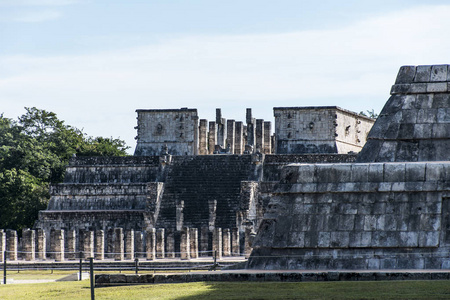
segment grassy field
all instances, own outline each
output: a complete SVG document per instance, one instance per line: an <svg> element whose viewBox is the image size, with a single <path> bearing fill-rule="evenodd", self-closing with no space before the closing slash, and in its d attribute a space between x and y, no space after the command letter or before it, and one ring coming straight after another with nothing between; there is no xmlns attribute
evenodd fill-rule
<svg viewBox="0 0 450 300"><path fill-rule="evenodd" d="M118 287L99 288L95 290L96 299L209 299L450 299L450 281L386 281L384 282L322 282L300 283L278 283L266 282L262 283L248 282L237 283L233 282L203 282L184 284L164 284ZM80 282L58 282L34 284L13 284L0 287L0 299L21 299L25 300L44 299L90 299L89 281L85 280Z"/></svg>

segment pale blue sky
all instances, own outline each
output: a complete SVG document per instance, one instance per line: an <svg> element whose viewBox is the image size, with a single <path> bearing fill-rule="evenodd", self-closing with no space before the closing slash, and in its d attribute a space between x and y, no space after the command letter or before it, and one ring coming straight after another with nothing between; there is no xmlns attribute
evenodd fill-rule
<svg viewBox="0 0 450 300"><path fill-rule="evenodd" d="M12 119L23 113L23 106L34 106L56 112L60 118L92 135L120 137L134 148L135 109L197 107L201 118L214 119L215 108L221 107L225 118L245 120L245 107L252 107L256 118L271 119L273 106L337 105L356 112L368 109L380 110L389 96L389 91L400 65L450 63L450 41L448 37L450 6L448 1L385 0L369 1L313 1L263 0L191 1L149 0L145 1L45 0L0 0L0 112Z"/></svg>

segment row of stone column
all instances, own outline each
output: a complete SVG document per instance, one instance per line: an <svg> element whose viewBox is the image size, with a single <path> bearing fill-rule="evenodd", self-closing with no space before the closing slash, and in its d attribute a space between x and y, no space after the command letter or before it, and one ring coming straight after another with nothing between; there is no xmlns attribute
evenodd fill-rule
<svg viewBox="0 0 450 300"><path fill-rule="evenodd" d="M42 260L49 258L59 261L67 260L75 260L80 258L80 252L84 258L93 257L97 260L108 258L119 261L124 260L133 260L135 256L149 260L178 257L184 260L193 259L203 256L216 256L219 260L224 256L240 256L240 233L238 228L229 229L215 228L211 233L206 226L200 229L183 227L181 231L177 233L171 230L159 229L151 229L145 232L131 230L125 231L121 228L109 229L106 239L104 230L88 231L80 231L77 248L77 234L75 230L51 230L48 244L45 230L39 229L35 230L23 229L21 242L23 254L21 258L27 261ZM18 260L18 233L13 230L0 230L0 247L1 253L7 251L7 260ZM247 257L251 252L249 237L246 233L244 253ZM176 234L178 234L179 252L175 251ZM47 252L47 244L51 245ZM0 261L4 260L1 255Z"/></svg>
<svg viewBox="0 0 450 300"><path fill-rule="evenodd" d="M262 153L267 154L272 154L272 148L271 122L252 118L251 109L247 109L246 126L243 122L232 120L227 120L222 117L220 109L216 109L216 121L209 122L205 119L201 119L199 125L199 155L213 154L216 149L215 146L218 145L224 148L228 148L229 153L234 154L251 154L246 152L246 146L251 146L254 151L258 150Z"/></svg>

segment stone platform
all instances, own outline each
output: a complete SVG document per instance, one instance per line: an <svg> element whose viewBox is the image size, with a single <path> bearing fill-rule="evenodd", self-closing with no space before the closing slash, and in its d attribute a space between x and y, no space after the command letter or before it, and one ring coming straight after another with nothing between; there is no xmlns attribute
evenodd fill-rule
<svg viewBox="0 0 450 300"><path fill-rule="evenodd" d="M217 271L186 273L158 274L140 274L136 275L114 274L101 274L95 275L95 287L119 286L145 284L179 283L198 282L206 281L211 282L240 282L244 281L261 282L308 282L331 281L375 281L398 280L450 280L450 271L436 270L382 270L376 271L358 270L352 271L330 270L325 271L323 270L292 270L288 271L284 270L239 270L235 271Z"/></svg>

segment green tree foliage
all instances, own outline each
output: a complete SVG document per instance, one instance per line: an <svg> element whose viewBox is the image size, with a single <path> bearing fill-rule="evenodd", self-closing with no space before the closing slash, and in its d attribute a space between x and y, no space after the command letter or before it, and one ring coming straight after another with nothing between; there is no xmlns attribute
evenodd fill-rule
<svg viewBox="0 0 450 300"><path fill-rule="evenodd" d="M358 114L360 115L374 119L377 119L378 118L378 114L374 111L374 109L370 110L366 110L366 112L362 111Z"/></svg>
<svg viewBox="0 0 450 300"><path fill-rule="evenodd" d="M55 113L34 108L26 108L26 113L18 118L18 121L11 120L0 115L0 228L9 228L18 230L32 226L37 217L39 210L45 209L49 199L49 185L63 181L65 167L72 156L125 156L128 148L122 140L118 139L86 136L82 131L74 127L67 125L62 121L58 119Z"/></svg>

